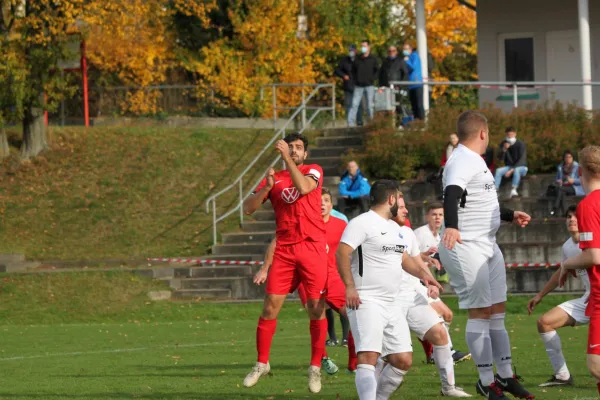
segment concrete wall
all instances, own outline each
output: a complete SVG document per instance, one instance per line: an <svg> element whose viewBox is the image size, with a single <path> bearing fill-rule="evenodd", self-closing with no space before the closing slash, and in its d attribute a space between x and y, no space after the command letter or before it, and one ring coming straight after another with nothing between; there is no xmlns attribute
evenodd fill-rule
<svg viewBox="0 0 600 400"><path fill-rule="evenodd" d="M501 80L499 65L499 35L509 33L533 33L534 41L534 68L535 80L540 81L549 80L547 68L546 49L546 34L551 31L574 30L578 29L578 17L577 0L478 0L477 5L478 65L479 81L497 81ZM600 81L600 1L590 0L589 5L592 58L592 81ZM479 96L481 105L491 102L508 111L512 108L512 101L498 101L494 100L501 94L510 94L510 91L494 89L482 89ZM593 89L594 108L600 107L600 86ZM545 102L548 98L548 89L539 89L540 100L535 102ZM581 81L581 70L576 70L570 81ZM519 101L519 107L528 103Z"/></svg>

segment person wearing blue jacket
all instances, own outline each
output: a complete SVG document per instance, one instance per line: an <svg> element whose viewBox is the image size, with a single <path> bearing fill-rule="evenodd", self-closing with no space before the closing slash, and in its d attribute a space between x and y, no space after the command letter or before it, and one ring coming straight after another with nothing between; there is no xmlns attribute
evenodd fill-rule
<svg viewBox="0 0 600 400"><path fill-rule="evenodd" d="M565 196L584 196L585 192L581 184L580 178L578 173L579 165L574 159L574 155L569 149L563 152L563 162L560 163L557 168L557 174L555 179L555 183L548 188L548 197L555 197L551 213L551 215L563 215L565 212Z"/></svg>
<svg viewBox="0 0 600 400"><path fill-rule="evenodd" d="M347 215L347 208L349 207L358 206L361 213L367 212L369 209L369 195L371 187L367 180L362 174L355 160L347 163L347 170L341 177L341 181L339 185L339 190L338 207L341 212Z"/></svg>
<svg viewBox="0 0 600 400"><path fill-rule="evenodd" d="M408 81L412 82L423 82L422 71L422 66L420 58L417 51L408 43L403 44L403 56L408 69ZM424 120L423 95L423 87L422 83L408 85L408 91L413 113L413 117L420 120Z"/></svg>

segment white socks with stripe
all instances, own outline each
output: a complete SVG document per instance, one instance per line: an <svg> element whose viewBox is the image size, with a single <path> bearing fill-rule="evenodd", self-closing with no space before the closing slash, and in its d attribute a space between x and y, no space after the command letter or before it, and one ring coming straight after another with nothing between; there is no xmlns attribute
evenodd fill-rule
<svg viewBox="0 0 600 400"><path fill-rule="evenodd" d="M386 400L402 385L403 379L407 372L394 367L390 364L387 364L383 369L378 379L376 394L376 400Z"/></svg>
<svg viewBox="0 0 600 400"><path fill-rule="evenodd" d="M543 342L548 356L555 373L555 375L558 379L567 380L570 378L570 373L567 367L565 359L562 350L562 346L560 338L555 330L544 333L540 333Z"/></svg>
<svg viewBox="0 0 600 400"><path fill-rule="evenodd" d="M451 388L455 386L454 364L449 344L439 346L433 345L433 357L435 361L436 366L439 372L441 381L444 388Z"/></svg>
<svg viewBox="0 0 600 400"><path fill-rule="evenodd" d="M504 324L505 313L500 314L493 314L490 319L489 335L491 339L492 345L494 362L496 365L496 369L499 376L504 379L513 377L510 340Z"/></svg>
<svg viewBox="0 0 600 400"><path fill-rule="evenodd" d="M470 352L478 370L481 382L483 386L489 386L494 382L493 363L492 342L490 336L490 320L484 319L469 319L466 326L466 341Z"/></svg>
<svg viewBox="0 0 600 400"><path fill-rule="evenodd" d="M355 378L355 382L357 390L358 395L360 400L372 400L376 398L377 388L377 380L375 374L375 367L371 365L367 364L358 364Z"/></svg>

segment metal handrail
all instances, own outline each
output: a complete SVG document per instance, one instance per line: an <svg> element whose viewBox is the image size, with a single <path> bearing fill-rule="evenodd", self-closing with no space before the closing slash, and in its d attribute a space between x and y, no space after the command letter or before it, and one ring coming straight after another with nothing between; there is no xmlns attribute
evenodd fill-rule
<svg viewBox="0 0 600 400"><path fill-rule="evenodd" d="M333 87L335 93L335 86L331 84L316 84L310 86L314 88L308 97L304 98L302 103L292 114L285 123L246 167L233 182L208 198L205 203L207 214L212 206L213 244L217 245L217 223L228 217L238 210L240 211L240 224L242 224L244 217L242 205L244 201L265 176L268 169L273 167L281 159L280 155L277 155L264 172L245 194L243 188L243 178L254 166L267 150L271 149L276 140L281 139L285 137L286 129L291 122L302 112L306 111L308 103L320 89ZM236 206L226 212L222 216L217 216L217 208L216 201L222 194L237 186L239 193L239 201ZM307 122L300 130L299 133L304 132L317 115L322 111L331 111L334 119L335 117L335 103L330 107L323 107L316 109Z"/></svg>

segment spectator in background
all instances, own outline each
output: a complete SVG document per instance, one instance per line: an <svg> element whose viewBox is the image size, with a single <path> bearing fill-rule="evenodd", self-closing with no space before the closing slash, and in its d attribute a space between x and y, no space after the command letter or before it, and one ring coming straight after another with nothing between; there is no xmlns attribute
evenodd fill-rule
<svg viewBox="0 0 600 400"><path fill-rule="evenodd" d="M563 154L563 161L558 165L556 178L554 184L549 186L547 192L547 196L554 199L553 205L550 214L554 216L557 212L560 215L565 214L565 196L584 196L585 192L581 184L578 173L579 165L574 159L574 155L570 150L566 150Z"/></svg>
<svg viewBox="0 0 600 400"><path fill-rule="evenodd" d="M352 107L354 88L355 90L355 79L353 75L354 64L356 59L356 44L349 45L349 54L341 59L335 71L335 75L343 79L344 103L344 107L347 120L349 116ZM356 120L359 127L363 125L363 105L361 100L358 107Z"/></svg>
<svg viewBox="0 0 600 400"><path fill-rule="evenodd" d="M457 134L454 132L449 135L449 141L444 149L444 151L442 155L441 167L444 167L447 161L450 157L453 151L457 148L459 140Z"/></svg>
<svg viewBox="0 0 600 400"><path fill-rule="evenodd" d="M492 174L495 174L495 162L494 149L492 146L488 146L484 155L482 155L485 161L487 166Z"/></svg>
<svg viewBox="0 0 600 400"><path fill-rule="evenodd" d="M348 125L352 127L356 126L356 120L359 107L364 95L366 95L367 101L367 115L372 121L374 114L374 102L375 88L374 84L378 74L379 68L379 63L377 58L371 54L369 42L365 39L361 44L361 55L355 59L353 67L353 74L355 81L355 86L354 90L351 110L348 116Z"/></svg>
<svg viewBox="0 0 600 400"><path fill-rule="evenodd" d="M448 282L448 276L439 263L438 248L441 239L440 232L444 219L444 213L443 204L439 203L430 203L427 207L427 211L426 218L427 224L414 230L415 235L418 241L422 258L428 263L430 268L435 269L436 279L440 282Z"/></svg>
<svg viewBox="0 0 600 400"><path fill-rule="evenodd" d="M403 81L408 79L408 71L406 63L403 58L398 56L398 51L396 46L390 46L388 49L388 57L383 62L379 74L379 86L390 87L390 82L397 81Z"/></svg>
<svg viewBox="0 0 600 400"><path fill-rule="evenodd" d="M505 131L506 137L499 145L498 159L504 162L505 166L497 169L495 173L495 184L497 189L499 189L503 178L512 178L512 188L510 193L510 197L520 196L517 191L522 177L526 175L528 171L526 153L526 146L524 142L518 139L516 129L512 127L507 127Z"/></svg>
<svg viewBox="0 0 600 400"><path fill-rule="evenodd" d="M339 190L338 207L341 212L348 215L347 207L351 207L358 206L361 214L362 213L369 211L369 195L371 187L367 180L362 174L359 167L355 161L350 161L347 165L347 170L341 177L341 181L339 185Z"/></svg>
<svg viewBox="0 0 600 400"><path fill-rule="evenodd" d="M403 45L403 52L404 60L407 65L409 75L408 76L408 80L412 82L423 82L421 61L417 51L416 52L408 42ZM424 120L423 95L423 87L422 83L419 83L408 86L409 97L413 112L414 119Z"/></svg>

